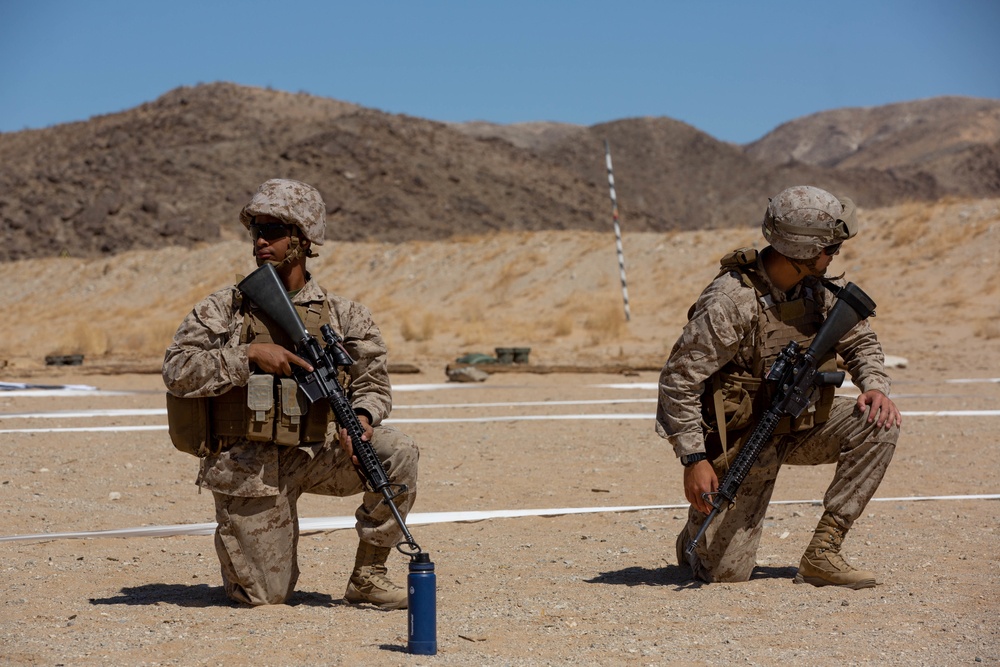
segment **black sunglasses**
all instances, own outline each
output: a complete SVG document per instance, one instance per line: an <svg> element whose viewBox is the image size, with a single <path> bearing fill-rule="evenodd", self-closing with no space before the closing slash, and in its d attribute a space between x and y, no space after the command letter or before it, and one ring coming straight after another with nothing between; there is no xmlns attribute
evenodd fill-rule
<svg viewBox="0 0 1000 667"><path fill-rule="evenodd" d="M837 243L824 247L824 253L828 256L832 256L836 254L841 248L842 242Z"/></svg>
<svg viewBox="0 0 1000 667"><path fill-rule="evenodd" d="M280 223L251 223L249 226L249 233L254 242L262 237L269 242L291 236L292 232L292 226Z"/></svg>

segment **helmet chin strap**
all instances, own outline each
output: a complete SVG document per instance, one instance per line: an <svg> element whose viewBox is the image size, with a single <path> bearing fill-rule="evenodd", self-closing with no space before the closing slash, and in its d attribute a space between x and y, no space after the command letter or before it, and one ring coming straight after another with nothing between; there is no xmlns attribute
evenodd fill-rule
<svg viewBox="0 0 1000 667"><path fill-rule="evenodd" d="M799 275L808 274L816 275L817 266L820 256L818 253L815 257L804 259L789 258L790 263Z"/></svg>
<svg viewBox="0 0 1000 667"><path fill-rule="evenodd" d="M790 259L790 262L800 276L806 272L802 268L808 269L808 273L827 280L834 280L843 278L844 274L842 273L838 276L828 277L825 270L820 274L816 273L819 255L815 257L807 259Z"/></svg>
<svg viewBox="0 0 1000 667"><path fill-rule="evenodd" d="M267 264L271 264L276 270L297 260L301 257L317 257L318 255L309 248L304 248L301 243L301 239L296 236L292 236L289 240L289 248L285 255L284 259L280 261L270 260L262 260L256 257L256 248L253 249L253 253L256 259L258 267Z"/></svg>
<svg viewBox="0 0 1000 667"><path fill-rule="evenodd" d="M819 253L815 256L810 258L802 259L797 259L799 258L792 259L792 263L797 267L803 266L810 270L815 270L819 257Z"/></svg>

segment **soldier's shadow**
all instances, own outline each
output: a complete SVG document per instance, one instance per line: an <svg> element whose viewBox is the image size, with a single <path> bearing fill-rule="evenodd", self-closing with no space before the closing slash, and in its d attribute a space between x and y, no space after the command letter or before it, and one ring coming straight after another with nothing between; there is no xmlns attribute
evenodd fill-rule
<svg viewBox="0 0 1000 667"><path fill-rule="evenodd" d="M676 590L695 589L707 585L704 581L691 579L691 573L688 568L675 565L671 565L660 568L647 568L636 566L629 567L619 570L604 572L584 582L590 583L612 585L639 586L673 586ZM793 579L798 569L794 567L766 567L758 566L753 570L750 580L767 579Z"/></svg>
<svg viewBox="0 0 1000 667"><path fill-rule="evenodd" d="M140 586L122 588L118 595L102 598L92 598L88 601L93 605L145 605L168 604L184 607L206 607L223 606L250 607L230 600L226 596L222 586L153 583ZM308 606L327 607L346 604L342 599L335 599L328 594L308 591L296 591L286 604L292 606L303 605Z"/></svg>

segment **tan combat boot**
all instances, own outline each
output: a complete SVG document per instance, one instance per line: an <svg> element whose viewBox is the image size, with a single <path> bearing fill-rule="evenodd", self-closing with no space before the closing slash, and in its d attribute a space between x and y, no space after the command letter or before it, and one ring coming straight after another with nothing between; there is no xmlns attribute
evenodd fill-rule
<svg viewBox="0 0 1000 667"><path fill-rule="evenodd" d="M344 597L347 602L354 604L368 603L384 609L406 609L408 602L407 591L387 578L385 563L391 551L390 547L377 547L364 542L359 542L354 569Z"/></svg>
<svg viewBox="0 0 1000 667"><path fill-rule="evenodd" d="M807 583L817 586L833 585L855 589L874 587L878 584L874 573L856 569L844 560L840 554L841 546L849 527L831 514L825 513L818 524L813 537L800 562L798 573L794 579L794 583Z"/></svg>

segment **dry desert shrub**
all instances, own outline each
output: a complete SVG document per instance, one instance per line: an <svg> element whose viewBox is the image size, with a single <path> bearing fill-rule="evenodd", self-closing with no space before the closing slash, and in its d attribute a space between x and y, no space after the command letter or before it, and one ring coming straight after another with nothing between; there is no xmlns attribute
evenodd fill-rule
<svg viewBox="0 0 1000 667"><path fill-rule="evenodd" d="M590 335L589 345L594 345L601 341L606 341L610 338L618 338L627 331L621 299L609 290L595 292L574 291L554 305L552 320L548 320L549 330L557 337L566 337L572 334L578 321L583 327Z"/></svg>
<svg viewBox="0 0 1000 667"><path fill-rule="evenodd" d="M557 337L563 337L568 336L574 331L574 321L572 315L566 312L561 312L552 322L553 335Z"/></svg>
<svg viewBox="0 0 1000 667"><path fill-rule="evenodd" d="M161 319L137 321L122 331L116 332L109 345L109 352L119 353L129 356L137 355L142 357L161 358L171 341L181 320L176 321L160 318Z"/></svg>
<svg viewBox="0 0 1000 667"><path fill-rule="evenodd" d="M490 262L508 252L510 246L506 241L506 235L500 234L486 239L479 238L470 245L479 246L476 251L476 261L481 264L485 264Z"/></svg>
<svg viewBox="0 0 1000 667"><path fill-rule="evenodd" d="M112 327L104 326L85 321L78 321L71 330L64 332L62 336L49 342L47 354L82 354L91 358L98 358L110 355L137 356L148 358L161 358L172 339L180 320L174 321L163 318L154 320L133 318L125 320L124 326Z"/></svg>
<svg viewBox="0 0 1000 667"><path fill-rule="evenodd" d="M864 229L865 233L871 233L876 237L884 236L894 245L916 245L933 244L936 249L934 256L940 255L944 250L964 245L987 229L989 221L974 215L971 203L951 197L947 197L934 203L912 202L900 205L893 212L893 219L878 224L875 230Z"/></svg>
<svg viewBox="0 0 1000 667"><path fill-rule="evenodd" d="M403 321L400 329L400 333L404 340L410 342L424 342L434 338L437 319L433 313L420 310L416 312L404 314L402 318Z"/></svg>
<svg viewBox="0 0 1000 667"><path fill-rule="evenodd" d="M985 295L992 295L1000 289L1000 272L992 272L994 273L985 275L982 284L982 293Z"/></svg>
<svg viewBox="0 0 1000 667"><path fill-rule="evenodd" d="M976 337L988 340L993 340L1000 339L1000 313L997 317L982 323L976 328L974 333Z"/></svg>
<svg viewBox="0 0 1000 667"><path fill-rule="evenodd" d="M530 274L545 264L546 260L544 255L536 251L531 251L526 254L517 256L513 259L505 263L497 273L495 281L491 289L501 294L507 294L519 279Z"/></svg>
<svg viewBox="0 0 1000 667"><path fill-rule="evenodd" d="M485 319L484 309L480 298L476 297L465 298L459 305L458 312L452 315L457 315L457 319L452 321L448 327L462 345L477 345L486 339L488 335Z"/></svg>
<svg viewBox="0 0 1000 667"><path fill-rule="evenodd" d="M400 319L398 312L401 308L400 304L389 294L375 296L363 302L372 314L377 323L388 322L395 319Z"/></svg>
<svg viewBox="0 0 1000 667"><path fill-rule="evenodd" d="M104 329L85 321L78 322L71 330L64 332L62 336L51 342L49 354L82 354L86 356L97 357L106 355L110 348L109 336Z"/></svg>
<svg viewBox="0 0 1000 667"><path fill-rule="evenodd" d="M622 304L607 300L592 304L592 310L585 318L584 327L591 335L591 344L596 345L620 338L626 331L626 322Z"/></svg>
<svg viewBox="0 0 1000 667"><path fill-rule="evenodd" d="M897 216L891 225L883 225L882 229L886 231L892 244L896 246L909 245L921 239L926 232L928 224L932 216L932 208L925 203L912 202L899 206Z"/></svg>
<svg viewBox="0 0 1000 667"><path fill-rule="evenodd" d="M482 321L466 321L459 325L456 334L463 346L481 345L491 337L493 331Z"/></svg>

